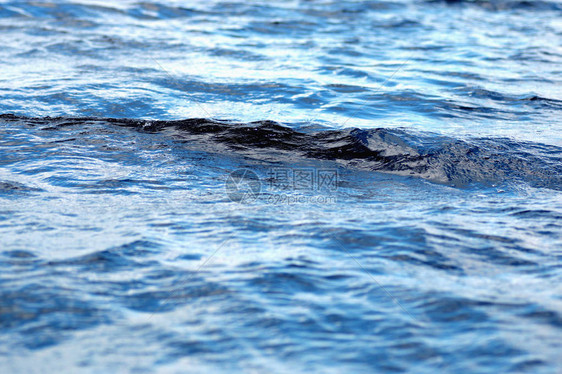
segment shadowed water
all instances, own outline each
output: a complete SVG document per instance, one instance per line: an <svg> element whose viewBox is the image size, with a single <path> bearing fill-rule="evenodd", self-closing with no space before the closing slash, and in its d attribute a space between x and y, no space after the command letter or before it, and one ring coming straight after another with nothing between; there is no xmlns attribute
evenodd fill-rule
<svg viewBox="0 0 562 374"><path fill-rule="evenodd" d="M404 372L429 373L559 372L562 365L562 181L561 4L556 1L302 1L240 2L163 0L155 2L120 1L0 2L0 263L0 365L2 372L341 373Z"/></svg>

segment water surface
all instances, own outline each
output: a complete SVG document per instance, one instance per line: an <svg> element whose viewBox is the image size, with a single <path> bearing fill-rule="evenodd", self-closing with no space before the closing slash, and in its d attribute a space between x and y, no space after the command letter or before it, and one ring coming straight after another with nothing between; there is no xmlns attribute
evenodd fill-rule
<svg viewBox="0 0 562 374"><path fill-rule="evenodd" d="M54 372L286 373L457 372L493 373L502 372L554 373L561 370L562 332L562 90L562 3L555 1L244 1L144 1L0 1L0 365L7 373Z"/></svg>

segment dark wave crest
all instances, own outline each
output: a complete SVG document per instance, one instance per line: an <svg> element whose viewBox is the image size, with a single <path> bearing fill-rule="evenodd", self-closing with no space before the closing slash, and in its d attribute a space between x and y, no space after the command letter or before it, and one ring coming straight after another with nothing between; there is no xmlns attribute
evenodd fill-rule
<svg viewBox="0 0 562 374"><path fill-rule="evenodd" d="M444 2L448 4L464 4L476 6L489 10L495 11L510 10L537 11L558 11L562 10L562 6L558 1L536 0L531 1L527 0L428 0L426 1L431 3L438 2Z"/></svg>
<svg viewBox="0 0 562 374"><path fill-rule="evenodd" d="M439 135L416 133L408 130L379 128L375 129L348 128L339 130L295 129L270 121L245 123L197 118L173 121L159 121L107 118L71 118L61 117L32 118L5 114L0 116L0 121L19 122L26 125L41 126L45 130L53 130L67 126L76 126L95 123L135 128L139 131L152 133L169 132L186 142L214 152L236 152L242 155L269 162L289 162L304 158L335 161L344 166L423 178L435 182L460 187L475 183L493 184L513 180L527 183L533 186L562 190L562 147L529 142L524 142L503 138L477 138L462 140Z"/></svg>

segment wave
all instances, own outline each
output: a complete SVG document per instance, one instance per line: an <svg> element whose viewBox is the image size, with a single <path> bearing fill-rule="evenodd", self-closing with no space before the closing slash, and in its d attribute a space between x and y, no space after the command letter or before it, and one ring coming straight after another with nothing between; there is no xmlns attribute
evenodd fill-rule
<svg viewBox="0 0 562 374"><path fill-rule="evenodd" d="M558 1L536 0L531 1L527 0L425 0L430 3L443 2L449 4L467 4L480 7L492 11L512 10L535 11L558 11L562 10L562 6Z"/></svg>
<svg viewBox="0 0 562 374"><path fill-rule="evenodd" d="M342 166L423 178L433 182L459 187L463 187L476 183L493 184L511 181L524 182L532 186L562 190L562 147L537 143L518 141L506 138L475 138L462 140L446 136L401 129L376 128L372 129L347 128L343 129L291 128L272 121L262 121L243 123L221 120L198 118L170 121L86 117L80 118L58 117L33 118L3 113L0 117L0 122L17 122L23 125L40 126L44 130L54 130L68 126L77 126L94 123L134 128L139 131L150 133L166 132L189 144L212 152L227 153L234 151L241 155L268 162L297 162L302 159L333 160Z"/></svg>

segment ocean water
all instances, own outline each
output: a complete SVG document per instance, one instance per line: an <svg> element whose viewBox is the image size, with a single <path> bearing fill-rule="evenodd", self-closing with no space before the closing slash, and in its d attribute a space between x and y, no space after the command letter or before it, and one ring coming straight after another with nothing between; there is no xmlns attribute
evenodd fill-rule
<svg viewBox="0 0 562 374"><path fill-rule="evenodd" d="M562 364L562 1L439 1L405 0L380 1L322 0L299 1L0 1L0 373L84 372L187 373L560 373Z"/></svg>

